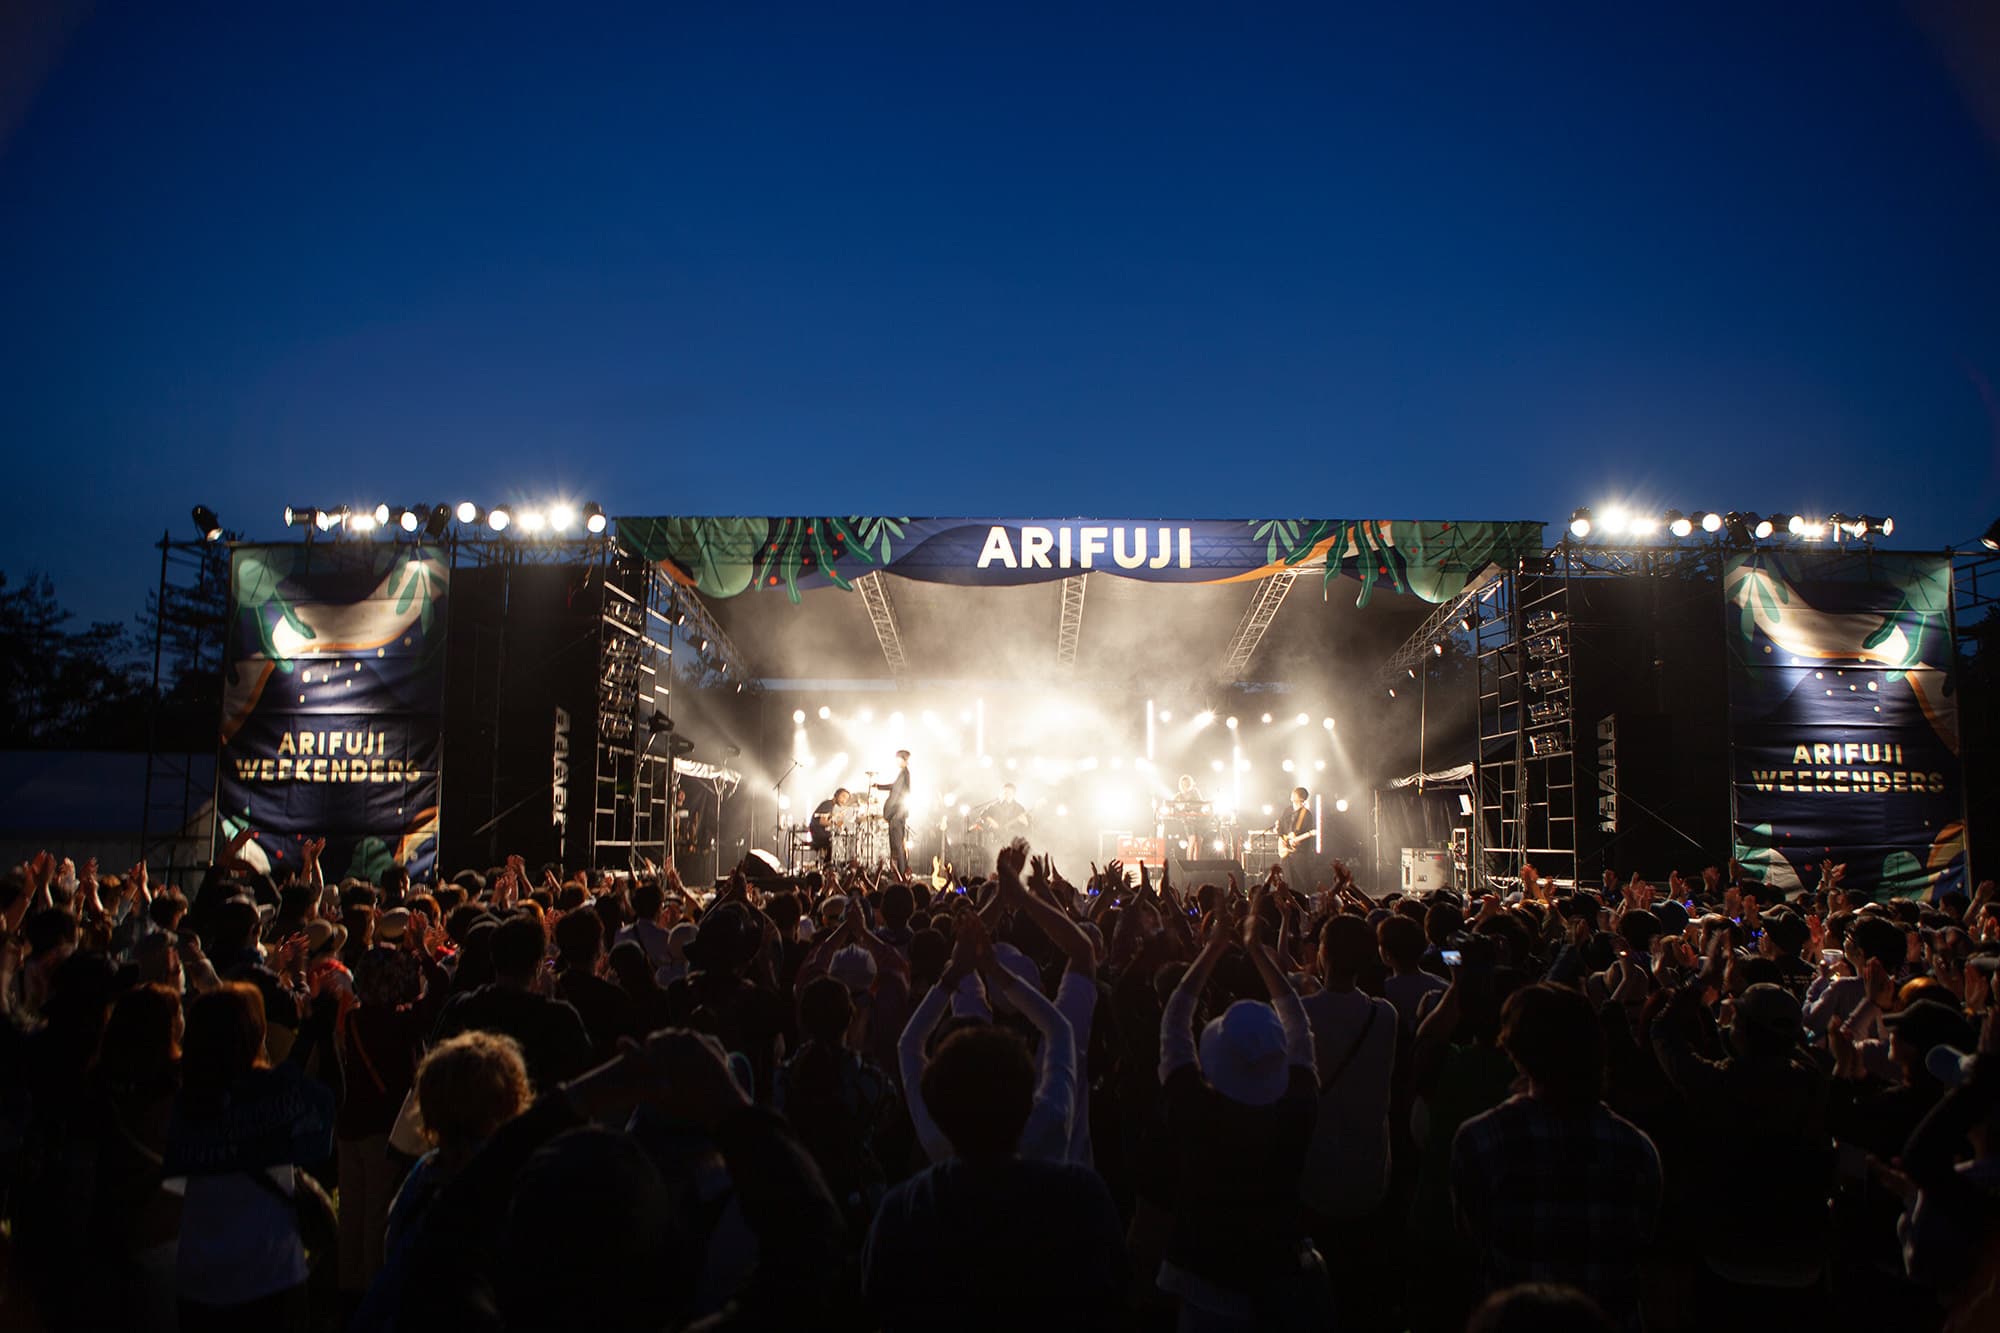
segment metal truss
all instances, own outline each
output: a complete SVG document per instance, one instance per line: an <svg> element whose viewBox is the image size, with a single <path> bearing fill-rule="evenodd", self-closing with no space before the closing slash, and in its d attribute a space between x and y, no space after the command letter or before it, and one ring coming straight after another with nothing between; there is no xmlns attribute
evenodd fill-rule
<svg viewBox="0 0 2000 1333"><path fill-rule="evenodd" d="M1235 630L1224 653L1221 669L1222 680L1233 681L1242 676L1301 571L1295 567L1285 569L1263 580L1258 586L1252 601Z"/></svg>
<svg viewBox="0 0 2000 1333"><path fill-rule="evenodd" d="M879 569L854 580L854 586L861 594L887 664L893 676L899 680L907 677L909 666L895 612L882 574Z"/></svg>
<svg viewBox="0 0 2000 1333"><path fill-rule="evenodd" d="M1421 666L1434 651L1433 646L1461 627L1457 622L1468 617L1467 607L1503 574L1498 566L1490 565L1475 576L1460 593L1437 607L1378 670L1377 686L1386 686L1404 678L1411 669Z"/></svg>
<svg viewBox="0 0 2000 1333"><path fill-rule="evenodd" d="M1077 655L1088 576L1087 572L1066 577L1061 584L1061 613L1057 639L1056 664L1059 671L1070 672L1074 669Z"/></svg>
<svg viewBox="0 0 2000 1333"><path fill-rule="evenodd" d="M739 683L751 681L754 677L744 656L715 619L699 595L690 588L675 587L672 605L686 618L682 627L685 637L698 645L705 639L708 647L697 655L707 658L717 666L722 676L733 676Z"/></svg>

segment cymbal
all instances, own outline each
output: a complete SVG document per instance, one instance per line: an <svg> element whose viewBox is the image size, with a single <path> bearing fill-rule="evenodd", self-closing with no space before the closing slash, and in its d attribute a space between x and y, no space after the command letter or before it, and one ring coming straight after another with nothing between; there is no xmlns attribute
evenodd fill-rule
<svg viewBox="0 0 2000 1333"><path fill-rule="evenodd" d="M876 775L877 770L863 770L864 776L871 778Z"/></svg>

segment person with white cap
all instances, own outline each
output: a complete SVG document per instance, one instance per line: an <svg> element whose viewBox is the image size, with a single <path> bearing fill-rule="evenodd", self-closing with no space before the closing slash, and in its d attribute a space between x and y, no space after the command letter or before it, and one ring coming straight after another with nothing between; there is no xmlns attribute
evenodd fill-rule
<svg viewBox="0 0 2000 1333"><path fill-rule="evenodd" d="M1161 1019L1159 1074L1175 1181L1174 1217L1158 1276L1159 1289L1181 1300L1180 1329L1324 1328L1332 1317L1324 1265L1304 1235L1299 1187L1316 1119L1318 1086L1312 1031L1299 997L1263 939L1254 903L1239 940L1267 988L1270 1003L1240 998L1204 1026L1197 1044L1192 1029L1196 1006L1220 958L1239 944L1231 923L1221 919L1169 998Z"/></svg>

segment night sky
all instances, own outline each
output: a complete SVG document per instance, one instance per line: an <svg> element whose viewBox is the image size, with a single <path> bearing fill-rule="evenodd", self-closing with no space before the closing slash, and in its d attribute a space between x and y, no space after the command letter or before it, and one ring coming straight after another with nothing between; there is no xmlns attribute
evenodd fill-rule
<svg viewBox="0 0 2000 1333"><path fill-rule="evenodd" d="M282 506L570 496L618 511L1564 518L1577 503L1894 514L1901 544L1936 546L1975 537L2000 509L2000 28L1977 1L1490 6L1233 6L741 4L632 6L182 5L25 0L0 17L0 419L9 470L0 570L45 569L82 615L130 616L157 572L149 544L204 501L250 536L280 536Z"/></svg>

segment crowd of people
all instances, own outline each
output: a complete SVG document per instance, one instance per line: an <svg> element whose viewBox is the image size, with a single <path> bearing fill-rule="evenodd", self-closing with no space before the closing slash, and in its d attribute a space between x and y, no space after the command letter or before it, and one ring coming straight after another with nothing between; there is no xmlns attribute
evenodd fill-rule
<svg viewBox="0 0 2000 1333"><path fill-rule="evenodd" d="M0 1329L381 1330L957 1329L1430 1330L2000 1327L2000 894L1872 903L1844 890L1840 866L1787 899L1714 867L1691 879L1552 886L1528 867L1505 895L1370 894L1336 863L1331 881L1176 884L1114 863L1072 879L1016 841L977 877L911 879L854 865L777 879L748 864L719 885L688 887L675 875L502 865L433 883L325 881L314 841L288 877L252 869L239 838L189 893L42 854L0 882L0 1183L5 1209Z"/></svg>

